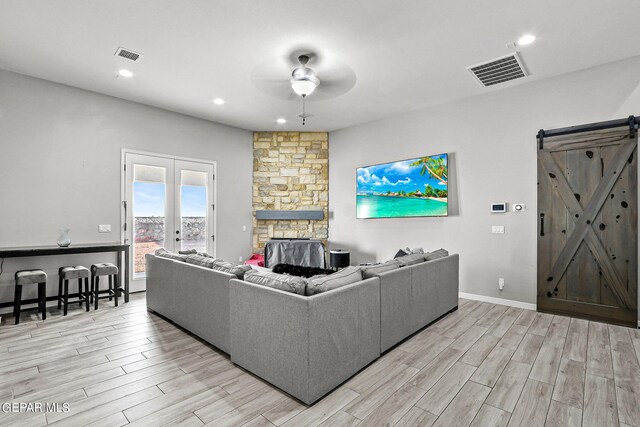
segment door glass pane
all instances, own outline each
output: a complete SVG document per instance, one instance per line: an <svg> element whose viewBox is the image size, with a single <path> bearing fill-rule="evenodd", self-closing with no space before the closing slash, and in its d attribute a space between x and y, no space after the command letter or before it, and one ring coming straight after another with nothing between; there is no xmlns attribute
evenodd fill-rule
<svg viewBox="0 0 640 427"><path fill-rule="evenodd" d="M207 172L181 170L180 193L180 199L181 227L180 231L181 239L181 250L187 250L194 249L199 252L207 252Z"/></svg>
<svg viewBox="0 0 640 427"><path fill-rule="evenodd" d="M134 278L144 277L145 269L145 254L154 253L156 249L165 246L166 227L165 223L166 201L166 168L143 165L134 165L133 200L134 244L133 252L134 270Z"/></svg>

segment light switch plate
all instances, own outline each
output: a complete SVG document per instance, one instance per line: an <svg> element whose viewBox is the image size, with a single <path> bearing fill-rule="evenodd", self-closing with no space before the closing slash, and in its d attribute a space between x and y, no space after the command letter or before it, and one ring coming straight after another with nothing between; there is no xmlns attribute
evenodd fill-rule
<svg viewBox="0 0 640 427"><path fill-rule="evenodd" d="M109 224L105 224L107 225L99 225L99 233L107 233L111 232L111 225Z"/></svg>
<svg viewBox="0 0 640 427"><path fill-rule="evenodd" d="M495 234L504 234L505 232L505 227L503 226L494 226L496 225L492 226L492 233Z"/></svg>

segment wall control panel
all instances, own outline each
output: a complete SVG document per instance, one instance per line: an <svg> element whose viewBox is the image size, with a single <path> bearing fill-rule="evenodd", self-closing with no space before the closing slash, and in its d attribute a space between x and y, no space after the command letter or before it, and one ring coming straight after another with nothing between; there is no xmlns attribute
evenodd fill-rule
<svg viewBox="0 0 640 427"><path fill-rule="evenodd" d="M508 203L506 202L494 202L490 204L491 213L503 213L507 212L507 207Z"/></svg>

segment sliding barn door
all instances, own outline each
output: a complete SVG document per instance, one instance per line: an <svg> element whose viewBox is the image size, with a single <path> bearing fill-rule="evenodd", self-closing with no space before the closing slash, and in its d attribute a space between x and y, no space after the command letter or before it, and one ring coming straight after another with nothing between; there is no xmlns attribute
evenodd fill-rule
<svg viewBox="0 0 640 427"><path fill-rule="evenodd" d="M538 281L537 306L539 311L568 315L637 327L637 135L628 126L611 129L571 134L544 139L538 150Z"/></svg>

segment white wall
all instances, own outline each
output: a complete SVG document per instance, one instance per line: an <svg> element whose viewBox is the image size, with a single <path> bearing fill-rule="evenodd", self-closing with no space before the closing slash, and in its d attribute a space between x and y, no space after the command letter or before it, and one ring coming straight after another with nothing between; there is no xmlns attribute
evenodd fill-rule
<svg viewBox="0 0 640 427"><path fill-rule="evenodd" d="M233 261L250 255L251 239L252 132L247 131L9 72L0 70L0 247L56 244L59 226L69 226L73 243L117 242L120 238L120 187L121 149L126 148L217 161L217 256ZM112 262L115 258L109 254L97 255L11 259L5 260L3 273L0 277L0 302L13 301L13 273L18 268L44 268L50 276L48 296L57 292L57 267L77 263L87 266L96 261ZM98 224L112 224L112 233L98 235ZM242 225L247 225L247 232L242 232ZM24 296L35 297L35 291Z"/></svg>
<svg viewBox="0 0 640 427"><path fill-rule="evenodd" d="M536 303L536 133L541 128L548 129L619 118L640 114L640 56L631 59L464 100L334 132L330 136L330 246L352 249L352 262L371 262L388 260L401 247L447 248L451 252L460 253L461 291L529 303ZM446 218L375 219L355 220L355 167L404 159L443 152L450 152L450 216ZM494 201L522 202L528 206L525 213L489 214L489 204ZM505 235L491 235L491 225L505 225ZM501 292L497 289L498 277L506 278L506 288Z"/></svg>

